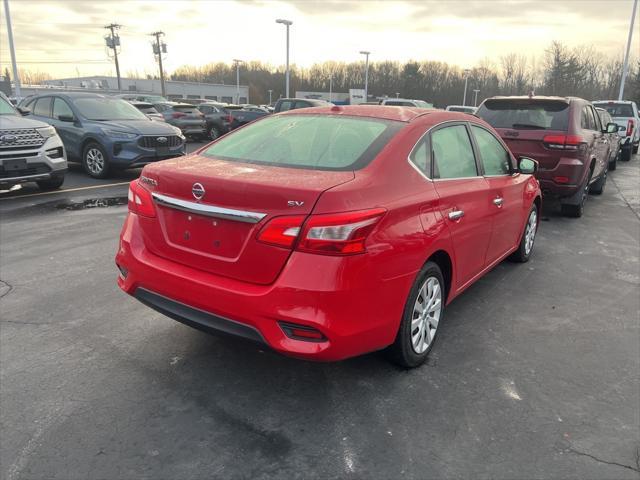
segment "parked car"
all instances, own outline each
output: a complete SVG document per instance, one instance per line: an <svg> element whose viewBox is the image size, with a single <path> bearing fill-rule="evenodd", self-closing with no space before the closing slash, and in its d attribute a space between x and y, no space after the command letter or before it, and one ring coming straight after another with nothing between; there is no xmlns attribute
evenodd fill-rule
<svg viewBox="0 0 640 480"><path fill-rule="evenodd" d="M284 98L283 98L280 98L275 104L274 109L274 113L284 112L285 111L297 109L314 107L331 105L330 103L323 100L313 99Z"/></svg>
<svg viewBox="0 0 640 480"><path fill-rule="evenodd" d="M250 104L240 104L241 109L245 111L263 113L272 113L266 108L258 105Z"/></svg>
<svg viewBox="0 0 640 480"><path fill-rule="evenodd" d="M159 113L151 103L134 100L129 100L129 104L130 103L144 114L151 120L160 121L165 121L164 117Z"/></svg>
<svg viewBox="0 0 640 480"><path fill-rule="evenodd" d="M116 261L120 272L118 286L141 302L185 324L211 332L221 331L250 339L286 354L307 359L333 361L389 347L389 354L400 364L410 368L422 363L435 343L447 304L506 257L525 263L531 256L541 208L541 193L534 175L536 162L527 158L516 159L494 130L484 121L461 113L366 106L333 106L298 110L265 117L227 135L181 162L169 161L145 167L139 180L130 183L129 212L122 230Z"/></svg>
<svg viewBox="0 0 640 480"><path fill-rule="evenodd" d="M227 133L231 128L230 126L233 121L233 116L225 110L225 104L207 103L202 103L196 108L204 115L206 123L206 135L208 139L213 140L217 139L220 136Z"/></svg>
<svg viewBox="0 0 640 480"><path fill-rule="evenodd" d="M395 98L386 98L381 101L380 105L391 106L403 106L433 109L433 104L427 102L422 100L409 99Z"/></svg>
<svg viewBox="0 0 640 480"><path fill-rule="evenodd" d="M169 100L163 96L159 95L138 93L133 93L129 94L123 94L115 95L116 98L120 98L124 99L128 101L136 101L145 102L153 104L158 103L168 102Z"/></svg>
<svg viewBox="0 0 640 480"><path fill-rule="evenodd" d="M206 136L206 121L204 116L196 106L190 104L173 102L163 102L161 103L154 103L155 108L164 118L166 122L178 128L184 136L198 139Z"/></svg>
<svg viewBox="0 0 640 480"><path fill-rule="evenodd" d="M243 106L231 105L227 105L224 110L231 116L230 129L234 129L260 118L269 115L270 113L261 109L247 108ZM298 108L304 108L303 106Z"/></svg>
<svg viewBox="0 0 640 480"><path fill-rule="evenodd" d="M454 105L448 105L445 110L470 114L475 114L475 113L477 109L478 108L470 106Z"/></svg>
<svg viewBox="0 0 640 480"><path fill-rule="evenodd" d="M636 103L632 101L618 101L608 100L606 101L599 101L593 102L594 106L604 108L609 113L613 120L618 126L619 134L622 138L621 143L621 155L620 159L623 161L630 161L632 153L637 153L640 142L640 115Z"/></svg>
<svg viewBox="0 0 640 480"><path fill-rule="evenodd" d="M582 217L587 193L601 194L605 187L608 169L609 149L607 132L618 131L614 123L604 127L591 103L580 98L571 97L515 96L511 97L495 97L487 99L480 105L476 114L495 128L516 156L526 156L536 159L540 165L537 176L545 193L560 198L562 213L567 216Z"/></svg>
<svg viewBox="0 0 640 480"><path fill-rule="evenodd" d="M46 123L23 117L4 94L0 91L0 190L8 189L15 185L28 182L35 182L41 190L53 190L62 186L67 168L66 152L61 140L54 128Z"/></svg>
<svg viewBox="0 0 640 480"><path fill-rule="evenodd" d="M34 96L25 106L31 110L31 116L54 126L60 135L70 160L79 161L90 176L97 178L105 178L112 169L124 169L142 166L148 163L184 155L185 151L185 140L179 130L163 122L152 121L128 102L122 99L90 93L78 93L72 92L60 93L53 93Z"/></svg>
<svg viewBox="0 0 640 480"><path fill-rule="evenodd" d="M621 149L622 137L616 132L611 133L607 133L609 144L609 170L612 171L616 170L617 166L617 162L621 154ZM600 118L601 124L606 126L612 123L615 123L607 111L602 108L596 107L596 111Z"/></svg>

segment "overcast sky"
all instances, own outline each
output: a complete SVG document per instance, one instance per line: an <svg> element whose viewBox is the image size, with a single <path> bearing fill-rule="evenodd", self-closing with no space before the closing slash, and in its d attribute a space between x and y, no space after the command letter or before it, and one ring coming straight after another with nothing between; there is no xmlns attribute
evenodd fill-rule
<svg viewBox="0 0 640 480"><path fill-rule="evenodd" d="M275 23L275 18L287 18L294 22L291 28L291 62L304 66L328 60L349 61L360 59L359 50L371 50L371 61L387 59L404 61L409 59L446 61L463 67L473 66L486 56L498 63L500 55L512 52L538 56L552 40L559 40L569 45L591 44L606 54L622 55L626 43L633 0L613 0L463 1L451 0L429 1L336 1L246 0L242 1L136 0L9 0L18 62L21 68L48 72L55 77L102 74L115 74L113 63L108 59L104 45L104 25L112 22L121 23L121 74L136 70L140 73L156 71L148 34L156 30L165 31L168 51L165 67L168 72L183 64L200 65L217 61L229 62L235 58L283 64L285 52L285 27ZM3 10L0 31L0 66L3 72L10 61ZM636 28L632 54L637 58L640 48L640 28Z"/></svg>

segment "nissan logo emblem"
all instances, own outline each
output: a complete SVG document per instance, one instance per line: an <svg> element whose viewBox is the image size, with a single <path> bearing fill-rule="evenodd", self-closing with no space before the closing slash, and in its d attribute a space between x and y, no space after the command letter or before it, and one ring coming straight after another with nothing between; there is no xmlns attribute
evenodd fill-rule
<svg viewBox="0 0 640 480"><path fill-rule="evenodd" d="M195 199L199 200L203 198L205 194L205 190L201 183L194 183L192 187L192 193Z"/></svg>
<svg viewBox="0 0 640 480"><path fill-rule="evenodd" d="M162 137L157 137L157 139L156 139L158 143L166 143L168 139L166 138L168 137L160 136Z"/></svg>
<svg viewBox="0 0 640 480"><path fill-rule="evenodd" d="M12 144L16 142L17 141L17 137L15 135L7 134L6 135L0 136L0 143L7 144Z"/></svg>

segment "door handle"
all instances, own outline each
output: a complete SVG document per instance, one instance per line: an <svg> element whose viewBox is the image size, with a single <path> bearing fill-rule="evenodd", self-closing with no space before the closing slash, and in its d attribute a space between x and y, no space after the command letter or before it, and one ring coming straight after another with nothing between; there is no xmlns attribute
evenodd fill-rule
<svg viewBox="0 0 640 480"><path fill-rule="evenodd" d="M460 210L455 210L450 212L449 212L448 216L450 220L457 220L463 217L464 215L464 211Z"/></svg>
<svg viewBox="0 0 640 480"><path fill-rule="evenodd" d="M494 205L501 207L503 203L503 198L499 197L498 197L493 200Z"/></svg>

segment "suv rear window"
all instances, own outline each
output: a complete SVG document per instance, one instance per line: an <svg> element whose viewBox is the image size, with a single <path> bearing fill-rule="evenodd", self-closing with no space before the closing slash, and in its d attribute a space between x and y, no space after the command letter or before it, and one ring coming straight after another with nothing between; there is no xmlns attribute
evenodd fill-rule
<svg viewBox="0 0 640 480"><path fill-rule="evenodd" d="M174 105L172 107L174 111L182 112L187 113L196 113L198 109L194 106L188 105Z"/></svg>
<svg viewBox="0 0 640 480"><path fill-rule="evenodd" d="M282 116L266 117L223 138L204 151L202 155L233 161L322 170L356 170L368 164L403 126L402 122L370 118L321 115L284 115Z"/></svg>
<svg viewBox="0 0 640 480"><path fill-rule="evenodd" d="M634 117L633 109L631 104L621 103L616 103L613 102L609 103L593 103L598 107L605 109L612 117Z"/></svg>
<svg viewBox="0 0 640 480"><path fill-rule="evenodd" d="M495 128L550 130L566 131L568 127L569 111L569 104L561 101L553 101L496 99L498 100L488 100L480 106L475 114Z"/></svg>

